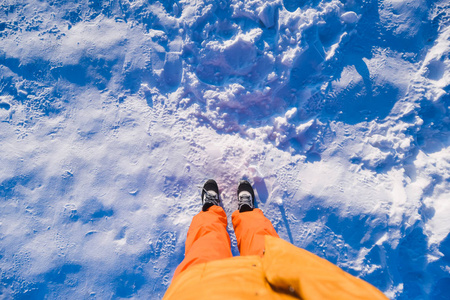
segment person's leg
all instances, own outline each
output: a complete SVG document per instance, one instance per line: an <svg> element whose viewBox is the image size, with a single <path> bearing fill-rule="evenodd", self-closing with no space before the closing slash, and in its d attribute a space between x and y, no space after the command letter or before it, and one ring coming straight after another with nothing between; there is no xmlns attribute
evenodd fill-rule
<svg viewBox="0 0 450 300"><path fill-rule="evenodd" d="M227 217L225 212L221 206L214 205L196 215L193 219L189 228L185 245L185 258L177 268L174 274L174 278L179 274L191 266L202 263L225 258L232 257L230 241L230 238L226 229L227 225Z"/></svg>
<svg viewBox="0 0 450 300"><path fill-rule="evenodd" d="M279 237L269 219L266 218L260 209L255 208L251 211L240 212L237 209L232 215L232 221L237 240L238 246L241 256L250 255L256 255L263 256L265 247L264 236L269 235L276 237Z"/></svg>

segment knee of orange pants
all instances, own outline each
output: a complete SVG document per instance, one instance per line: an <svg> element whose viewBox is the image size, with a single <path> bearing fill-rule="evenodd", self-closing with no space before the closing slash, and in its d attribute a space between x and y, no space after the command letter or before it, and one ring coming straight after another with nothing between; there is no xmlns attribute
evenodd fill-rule
<svg viewBox="0 0 450 300"><path fill-rule="evenodd" d="M242 256L249 255L256 255L263 256L265 247L264 236L267 235L279 237L269 219L266 218L261 210L256 208L251 211L241 213L238 211L233 212L232 217L233 225L237 240L239 251Z"/></svg>
<svg viewBox="0 0 450 300"><path fill-rule="evenodd" d="M191 266L202 263L225 258L232 257L230 239L227 229L227 217L225 211L219 206L212 206L205 212L201 212L194 216L188 231L185 246L185 258L177 268L174 274L173 278Z"/></svg>

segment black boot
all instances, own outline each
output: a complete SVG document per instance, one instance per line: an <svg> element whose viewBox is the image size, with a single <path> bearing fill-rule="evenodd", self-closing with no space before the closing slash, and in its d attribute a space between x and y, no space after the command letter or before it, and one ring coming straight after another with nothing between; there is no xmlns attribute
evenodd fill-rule
<svg viewBox="0 0 450 300"><path fill-rule="evenodd" d="M218 205L218 207L220 203L219 196L219 190L216 181L210 179L205 182L205 183L203 187L202 194L202 209L203 211L207 211L209 207L213 206L214 205Z"/></svg>
<svg viewBox="0 0 450 300"><path fill-rule="evenodd" d="M245 180L241 180L239 183L237 192L238 200L238 210L241 212L252 211L254 208L255 197L253 188L249 182Z"/></svg>

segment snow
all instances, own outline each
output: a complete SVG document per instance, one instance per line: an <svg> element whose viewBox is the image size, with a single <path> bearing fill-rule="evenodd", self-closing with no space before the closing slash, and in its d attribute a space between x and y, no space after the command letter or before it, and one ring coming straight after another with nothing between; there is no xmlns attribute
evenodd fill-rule
<svg viewBox="0 0 450 300"><path fill-rule="evenodd" d="M450 293L450 225L448 218L450 191L449 96L450 86L450 5L445 1L362 1L350 0L294 1L290 0L168 1L125 0L103 1L46 1L17 0L0 3L0 294L2 298L62 299L107 298L161 299L176 268L183 258L186 233L192 218L200 209L200 188L207 178L217 179L224 207L229 216L236 208L235 188L241 177L251 181L258 196L258 204L283 238L328 260L379 288L391 299L446 299ZM234 233L229 225L233 254L238 255Z"/></svg>
<svg viewBox="0 0 450 300"><path fill-rule="evenodd" d="M346 12L341 15L341 20L345 23L352 24L358 21L358 17L356 13L352 11L347 11L349 12Z"/></svg>

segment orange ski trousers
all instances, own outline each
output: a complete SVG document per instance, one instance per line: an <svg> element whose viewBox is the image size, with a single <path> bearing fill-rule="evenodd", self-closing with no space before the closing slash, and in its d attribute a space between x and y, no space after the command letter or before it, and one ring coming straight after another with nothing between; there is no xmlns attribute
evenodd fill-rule
<svg viewBox="0 0 450 300"><path fill-rule="evenodd" d="M185 258L175 271L173 278L190 267L197 264L232 257L230 239L227 230L227 217L225 212L221 206L211 206L207 211L198 213L193 219L189 228L185 245ZM250 255L256 255L263 256L264 250L264 235L279 237L270 221L265 217L260 209L255 209L252 211L240 213L238 210L232 213L232 221L237 240L239 252L241 256Z"/></svg>

